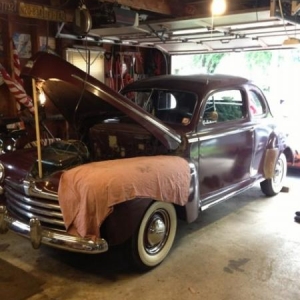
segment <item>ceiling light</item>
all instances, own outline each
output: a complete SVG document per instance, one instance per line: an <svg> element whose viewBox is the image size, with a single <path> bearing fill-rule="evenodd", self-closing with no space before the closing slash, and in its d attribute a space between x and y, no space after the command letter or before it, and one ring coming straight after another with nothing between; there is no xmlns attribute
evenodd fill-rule
<svg viewBox="0 0 300 300"><path fill-rule="evenodd" d="M207 32L207 29L205 28L196 28L192 29L188 29L178 30L173 32L173 35L191 34L194 34Z"/></svg>
<svg viewBox="0 0 300 300"><path fill-rule="evenodd" d="M213 15L219 15L223 14L226 10L226 1L224 0L213 0L211 6L211 11Z"/></svg>

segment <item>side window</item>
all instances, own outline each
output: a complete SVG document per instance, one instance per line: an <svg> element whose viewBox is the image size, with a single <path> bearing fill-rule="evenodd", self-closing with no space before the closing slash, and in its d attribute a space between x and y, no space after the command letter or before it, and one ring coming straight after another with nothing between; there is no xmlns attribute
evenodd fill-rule
<svg viewBox="0 0 300 300"><path fill-rule="evenodd" d="M157 102L157 109L160 110L175 109L177 105L177 101L175 96L172 93L168 92L160 91L159 93L158 91Z"/></svg>
<svg viewBox="0 0 300 300"><path fill-rule="evenodd" d="M132 91L128 92L125 96L130 99L145 110L164 122L176 124L187 125L191 122L197 102L197 95L189 92L172 90L173 91L164 90L152 89L150 90L146 90Z"/></svg>
<svg viewBox="0 0 300 300"><path fill-rule="evenodd" d="M226 90L220 91L211 94L207 100L203 116L203 120L204 124L224 122L242 119L246 117L247 112L246 108L245 101L242 96L242 92L239 90Z"/></svg>
<svg viewBox="0 0 300 300"><path fill-rule="evenodd" d="M152 113L152 111L154 107L158 110L170 110L175 109L177 105L177 101L175 97L172 93L164 91L150 90L142 90L137 92L131 91L124 95L129 99L130 99L138 105L143 108L147 111Z"/></svg>
<svg viewBox="0 0 300 300"><path fill-rule="evenodd" d="M191 122L197 100L196 95L188 92L178 91L174 91L170 92L166 91L157 91L157 96L155 108L155 116L164 122L176 124L187 125Z"/></svg>
<svg viewBox="0 0 300 300"><path fill-rule="evenodd" d="M254 91L250 91L249 94L249 105L250 113L255 116L260 116L264 114L265 112L265 105L263 100L259 94Z"/></svg>

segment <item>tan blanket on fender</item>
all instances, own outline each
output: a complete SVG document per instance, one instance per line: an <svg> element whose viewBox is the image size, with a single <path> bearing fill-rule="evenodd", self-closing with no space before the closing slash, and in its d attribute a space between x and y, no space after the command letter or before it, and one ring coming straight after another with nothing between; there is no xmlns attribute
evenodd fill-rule
<svg viewBox="0 0 300 300"><path fill-rule="evenodd" d="M82 237L99 237L99 228L103 221L113 211L113 206L119 203L137 198L151 198L155 200L163 201L183 205L187 204L190 184L190 169L187 161L182 158L174 156L147 156L90 163L65 171L61 176L58 193L59 201L67 231L71 234L78 235Z"/></svg>

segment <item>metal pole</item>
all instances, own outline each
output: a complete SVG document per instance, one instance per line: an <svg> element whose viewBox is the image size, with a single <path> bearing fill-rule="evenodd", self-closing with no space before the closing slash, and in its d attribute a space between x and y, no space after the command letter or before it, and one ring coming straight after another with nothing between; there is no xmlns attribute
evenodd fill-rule
<svg viewBox="0 0 300 300"><path fill-rule="evenodd" d="M42 178L42 171L41 152L40 130L39 121L39 117L38 102L36 90L36 84L35 79L32 79L33 98L34 104L34 113L35 123L36 135L37 147L38 165L38 170L39 178Z"/></svg>

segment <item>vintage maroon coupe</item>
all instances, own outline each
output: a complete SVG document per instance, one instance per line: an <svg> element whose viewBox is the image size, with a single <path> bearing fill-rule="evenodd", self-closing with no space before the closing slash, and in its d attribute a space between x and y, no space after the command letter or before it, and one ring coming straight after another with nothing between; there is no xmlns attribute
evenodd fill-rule
<svg viewBox="0 0 300 300"><path fill-rule="evenodd" d="M127 86L119 94L57 56L41 52L34 56L27 64L23 71L24 77L37 79L45 93L77 133L77 139L57 141L43 149L39 160L36 149L24 149L1 155L0 171L1 191L5 205L0 206L0 230L3 234L9 229L30 239L34 249L43 244L67 250L88 253L100 253L108 250L110 246L127 243L131 260L139 268L145 270L153 268L163 261L171 249L175 236L178 217L190 223L198 218L199 212L250 188L258 182L266 196L273 196L281 191L286 176L287 162L292 160L292 152L286 144L285 136L276 125L266 100L260 89L246 79L224 75L160 76L138 81Z"/></svg>

